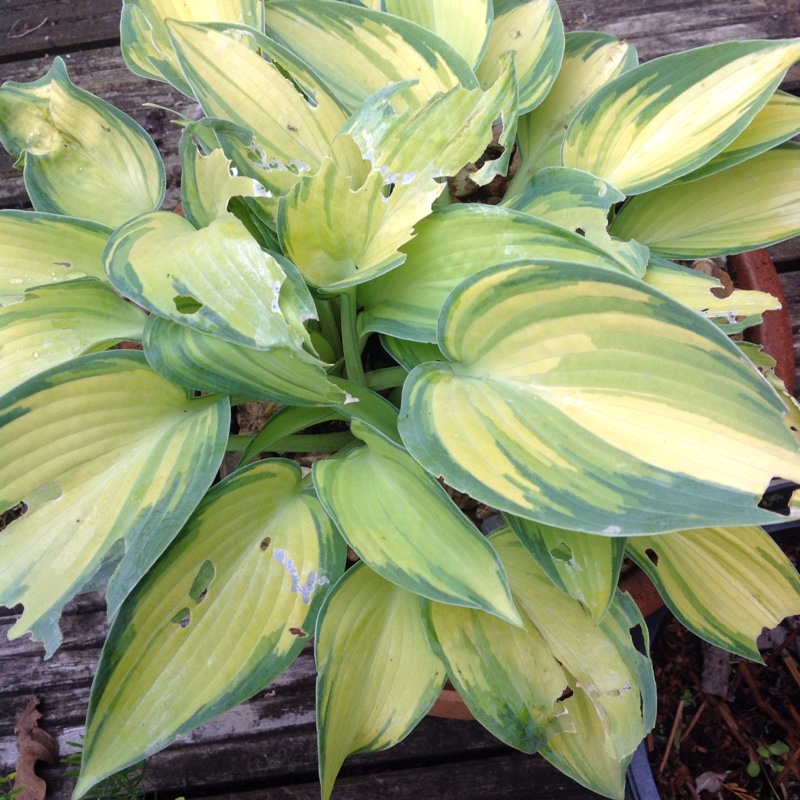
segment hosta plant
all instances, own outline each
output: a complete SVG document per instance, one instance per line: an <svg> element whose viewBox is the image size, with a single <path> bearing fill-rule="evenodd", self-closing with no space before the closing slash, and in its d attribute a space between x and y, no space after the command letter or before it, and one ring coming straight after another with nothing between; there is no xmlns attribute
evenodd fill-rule
<svg viewBox="0 0 800 800"><path fill-rule="evenodd" d="M800 101L777 90L786 69L800 58L800 40L733 42L637 64L634 48L603 33L567 33L553 0L373 0L363 3L332 0L125 0L121 26L123 55L134 73L171 83L198 103L197 119L180 118L181 213L164 207L164 166L152 141L132 119L72 84L62 61L34 83L6 83L0 92L0 139L22 167L34 211L0 212L0 508L18 514L0 535L0 603L25 607L10 636L32 635L50 656L60 644L59 612L75 594L105 587L112 624L92 692L77 795L263 689L315 638L320 772L325 799L347 755L389 747L413 730L449 677L478 721L511 746L543 756L576 780L609 797L622 797L625 766L653 723L655 689L650 661L630 641L642 615L616 584L625 553L647 571L682 622L710 641L753 659L761 628L800 610L798 576L759 526L777 518L758 504L773 477L800 482L797 411L759 351L729 339L776 305L771 297L741 290L720 298L719 282L682 262L764 246L800 232ZM500 528L487 538L453 501L454 491L504 515ZM256 399L270 404L259 431L246 437L231 426L231 409ZM240 453L237 469L217 479L225 451ZM347 545L360 560L345 572Z"/></svg>

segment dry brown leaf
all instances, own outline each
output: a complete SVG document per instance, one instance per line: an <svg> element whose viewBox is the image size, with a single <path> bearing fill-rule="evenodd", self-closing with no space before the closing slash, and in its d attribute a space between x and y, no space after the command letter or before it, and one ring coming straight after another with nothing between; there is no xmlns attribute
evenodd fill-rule
<svg viewBox="0 0 800 800"><path fill-rule="evenodd" d="M32 696L25 709L16 716L15 731L17 735L18 760L16 767L17 775L13 789L24 789L15 800L45 800L46 784L35 772L35 764L38 760L54 764L58 756L58 745L51 735L37 726L42 714L37 710L41 698Z"/></svg>

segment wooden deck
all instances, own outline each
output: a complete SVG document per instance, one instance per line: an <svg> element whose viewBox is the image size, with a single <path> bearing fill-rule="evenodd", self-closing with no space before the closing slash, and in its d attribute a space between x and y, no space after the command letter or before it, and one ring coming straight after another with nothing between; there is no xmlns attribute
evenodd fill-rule
<svg viewBox="0 0 800 800"><path fill-rule="evenodd" d="M202 796L230 800L301 800L317 798L313 655L309 648L285 675L249 702L201 728L150 759L145 786L163 798ZM43 75L55 54L64 56L73 81L133 115L151 134L164 154L168 172L168 207L177 203L177 127L169 125L167 112L141 106L147 101L192 114L192 103L166 85L149 83L128 73L117 48L120 0L0 0L0 80L28 81ZM427 718L403 743L386 752L348 759L333 798L436 798L440 800L521 797L580 800L598 797L566 779L539 758L522 755L500 744L476 723ZM68 605L63 622L64 644L49 662L42 661L42 647L25 639L9 643L4 634L16 618L11 610L0 610L0 777L13 769L16 756L14 719L32 694L39 694L44 715L40 725L57 738L63 755L71 751L69 741L79 741L93 673L107 626L102 598L89 594ZM635 43L643 60L695 46L735 38L778 38L800 36L800 1L791 0L561 0L562 13L568 29L603 29ZM796 240L772 248L795 321L800 320L800 241ZM0 208L29 208L20 173L13 169L10 157L0 154ZM62 764L41 768L52 800L69 797L71 786ZM783 87L800 94L800 69L792 69Z"/></svg>

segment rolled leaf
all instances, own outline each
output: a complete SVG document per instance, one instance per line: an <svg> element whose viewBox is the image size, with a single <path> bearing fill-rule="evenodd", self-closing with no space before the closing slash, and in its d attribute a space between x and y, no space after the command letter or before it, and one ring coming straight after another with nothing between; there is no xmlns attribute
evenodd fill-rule
<svg viewBox="0 0 800 800"><path fill-rule="evenodd" d="M336 777L347 755L386 749L405 738L432 706L445 682L444 666L428 644L421 620L423 602L421 598L383 579L360 562L350 569L333 589L320 613L316 632L317 698L320 779L323 800L330 797Z"/></svg>
<svg viewBox="0 0 800 800"><path fill-rule="evenodd" d="M510 515L505 515L507 522L539 566L556 586L586 607L593 619L598 621L603 618L614 596L625 550L625 539L594 535L552 527Z"/></svg>
<svg viewBox="0 0 800 800"><path fill-rule="evenodd" d="M424 342L416 342L397 338L381 333L380 340L384 348L395 361L409 371L418 365L432 360L444 360L444 357L436 344Z"/></svg>
<svg viewBox="0 0 800 800"><path fill-rule="evenodd" d="M148 362L155 370L174 383L191 389L302 406L326 405L344 401L345 394L328 380L324 364L304 351L285 348L274 348L264 351L244 347L151 314L145 327L144 348Z"/></svg>
<svg viewBox="0 0 800 800"><path fill-rule="evenodd" d="M74 796L79 797L101 779L152 754L184 734L252 696L277 677L293 662L313 634L317 611L329 585L341 575L345 559L344 547L296 463L274 458L238 471L209 491L177 539L124 604L108 636L92 691L80 777Z"/></svg>
<svg viewBox="0 0 800 800"><path fill-rule="evenodd" d="M612 797L623 797L625 767L634 750L655 721L655 685L650 660L635 649L629 630L645 625L640 613L629 597L618 594L604 619L598 623L586 615L584 607L553 584L506 526L490 537L508 572L513 594L526 626L519 629L481 612L431 603L427 625L448 668L448 675L477 719L501 740L525 752L541 751L548 758L558 751L562 770L588 787ZM575 741L575 747L558 748L558 739Z"/></svg>
<svg viewBox="0 0 800 800"><path fill-rule="evenodd" d="M23 302L0 309L0 396L34 375L67 361L95 348L103 349L123 339L140 340L146 317L142 312L121 298L106 284L92 278L84 278L57 285L48 285L28 290Z"/></svg>
<svg viewBox="0 0 800 800"><path fill-rule="evenodd" d="M493 0L494 20L491 35L483 57L477 70L477 74L482 86L486 87L494 83L501 71L502 58L506 53L513 56L519 90L518 113L523 115L539 104L546 95L557 76L564 52L564 34L562 20L555 0Z"/></svg>
<svg viewBox="0 0 800 800"><path fill-rule="evenodd" d="M12 640L28 633L43 643L49 658L62 640L57 620L66 601L93 585L94 578L114 570L106 593L111 614L173 539L212 481L224 453L230 418L228 402L215 396L189 399L185 391L162 379L148 367L141 353L119 351L107 354L88 355L49 370L0 398L0 420L4 424L0 451L0 511L24 502L27 512L8 526L0 539L0 603L9 607L22 602L26 610L8 634Z"/></svg>
<svg viewBox="0 0 800 800"><path fill-rule="evenodd" d="M626 269L610 253L580 235L544 220L497 206L460 204L437 211L416 226L414 239L402 248L408 259L401 266L358 287L358 303L364 308L358 319L359 333L380 332L414 341L435 342L439 313L448 295L462 280L488 267L517 260L544 259L578 262L617 269Z"/></svg>
<svg viewBox="0 0 800 800"><path fill-rule="evenodd" d="M772 629L786 617L800 613L800 577L779 546L760 527L710 528L672 533L656 537L634 537L626 545L627 552L651 578L667 604L684 625L702 638L724 649L762 663L757 641L764 628Z"/></svg>
<svg viewBox="0 0 800 800"><path fill-rule="evenodd" d="M106 102L75 86L69 79L63 60L57 57L47 75L30 83L6 82L0 90L0 140L8 151L23 161L26 188L36 210L88 219L114 228L136 215L152 211L161 205L165 189L164 167L154 143L138 123Z"/></svg>
<svg viewBox="0 0 800 800"><path fill-rule="evenodd" d="M620 273L583 266L555 264L491 268L461 283L447 300L440 319L439 346L449 363L426 363L414 369L405 382L399 428L407 449L427 470L450 485L495 508L556 527L615 536L727 524L763 523L775 516L757 506L772 476L800 477L800 451L784 423L785 406L739 351L713 324L642 283Z"/></svg>
<svg viewBox="0 0 800 800"><path fill-rule="evenodd" d="M487 44L493 21L493 3L489 0L434 0L423 4L415 0L385 0L382 5L385 11L408 19L432 31L450 44L474 69L480 61Z"/></svg>
<svg viewBox="0 0 800 800"><path fill-rule="evenodd" d="M416 594L442 602L484 610L514 623L519 619L510 597L504 573L491 546L456 506L439 483L424 472L402 448L362 422L354 420L350 430L367 444L315 463L313 470L314 483L321 501L349 544L372 569L384 578Z"/></svg>
<svg viewBox="0 0 800 800"><path fill-rule="evenodd" d="M605 179L627 195L650 191L700 167L732 143L766 104L787 70L800 56L800 40L759 41L755 40L711 45L657 58L625 73L599 89L581 108L569 126L562 150L562 164L585 170Z"/></svg>
<svg viewBox="0 0 800 800"><path fill-rule="evenodd" d="M686 259L737 253L766 246L800 234L800 145L787 143L772 150L699 180L666 186L632 199L623 208L610 229L612 235L625 239L633 238L647 245L652 252L670 258Z"/></svg>
<svg viewBox="0 0 800 800"><path fill-rule="evenodd" d="M321 75L337 98L352 112L368 97L391 84L414 79L416 83L403 90L402 101L412 108L439 93L460 85L469 90L479 85L469 63L438 35L407 20L374 10L329 0L307 0L301 4L288 0L270 0L265 9L266 31L272 38L289 48Z"/></svg>
<svg viewBox="0 0 800 800"><path fill-rule="evenodd" d="M120 30L122 53L128 67L133 72L144 77L159 80L166 80L185 94L192 96L191 86L187 83L177 59L165 23L167 19L189 22L204 22L223 21L243 23L258 30L263 28L262 3L256 0L194 0L190 3L176 0L124 0Z"/></svg>
<svg viewBox="0 0 800 800"><path fill-rule="evenodd" d="M109 228L85 220L29 211L1 210L0 215L0 306L21 301L27 288L35 286L90 276L105 280L102 256L104 247L111 232Z"/></svg>
<svg viewBox="0 0 800 800"><path fill-rule="evenodd" d="M309 337L302 324L317 315L312 300L302 280L286 274L295 272L292 265L263 251L249 234L243 224L229 212L218 217L199 231L187 220L174 213L157 212L139 217L116 231L105 251L107 273L114 287L146 309L168 319L220 337L230 342L258 349L285 348L300 350Z"/></svg>
<svg viewBox="0 0 800 800"><path fill-rule="evenodd" d="M566 33L563 61L557 76L549 92L538 106L518 119L518 143L521 159L506 195L510 197L522 190L536 171L543 167L561 165L561 147L565 130L579 108L599 87L637 64L637 53L633 46L607 34L584 31Z"/></svg>

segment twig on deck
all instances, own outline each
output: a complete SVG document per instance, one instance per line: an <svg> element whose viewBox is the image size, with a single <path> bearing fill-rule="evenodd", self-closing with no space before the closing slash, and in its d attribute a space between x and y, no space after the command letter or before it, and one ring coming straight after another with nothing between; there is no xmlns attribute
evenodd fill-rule
<svg viewBox="0 0 800 800"><path fill-rule="evenodd" d="M658 768L658 778L662 775L666 766L681 719L684 706L684 700L680 697L673 722L668 739L666 743L664 754Z"/></svg>
<svg viewBox="0 0 800 800"><path fill-rule="evenodd" d="M41 22L33 27L28 27L28 23L23 20L15 20L7 34L7 39L20 39L40 29L48 22L48 18L46 16ZM21 29L22 30L16 31L18 25L20 25Z"/></svg>

